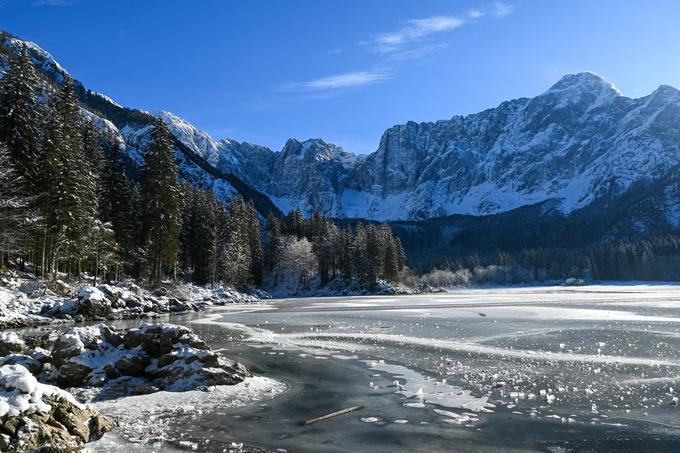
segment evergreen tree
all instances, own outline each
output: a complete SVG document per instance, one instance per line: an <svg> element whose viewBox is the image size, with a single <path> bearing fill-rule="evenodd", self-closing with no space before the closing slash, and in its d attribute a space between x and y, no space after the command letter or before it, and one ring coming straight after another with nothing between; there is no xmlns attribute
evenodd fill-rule
<svg viewBox="0 0 680 453"><path fill-rule="evenodd" d="M261 285L263 278L264 257L261 239L261 226L255 209L251 200L248 204L243 204L244 214L244 225L247 230L248 243L251 263L250 270L251 277L253 285Z"/></svg>
<svg viewBox="0 0 680 453"><path fill-rule="evenodd" d="M100 210L102 220L111 224L115 237L115 241L120 247L118 251L118 259L121 266L129 268L139 257L136 251L138 242L136 238L139 230L138 213L136 207L137 196L126 174L121 151L121 145L114 143L110 148L106 158L106 163L102 170L102 194Z"/></svg>
<svg viewBox="0 0 680 453"><path fill-rule="evenodd" d="M54 228L58 230L57 237L59 241L56 245L59 255L68 260L68 270L72 271L75 264L80 268L80 261L87 256L89 239L88 235L98 217L98 200L97 177L92 164L84 150L81 132L83 124L73 80L67 77L58 96L54 111L52 129L58 129L59 133L51 137L56 155L56 165L60 189L56 194L56 212Z"/></svg>
<svg viewBox="0 0 680 453"><path fill-rule="evenodd" d="M352 256L353 240L353 235L351 230L349 227L341 231L340 235L338 251L339 251L339 263L340 273L345 284L350 284L352 277L353 261Z"/></svg>
<svg viewBox="0 0 680 453"><path fill-rule="evenodd" d="M252 264L250 242L247 228L244 227L245 223L243 213L242 200L236 199L230 204L227 219L227 228L228 234L223 251L223 262L225 263L223 271L223 278L226 283L237 288L245 288L252 283Z"/></svg>
<svg viewBox="0 0 680 453"><path fill-rule="evenodd" d="M179 238L181 230L181 191L177 177L178 172L173 153L173 146L170 132L163 120L159 118L154 125L153 140L145 154L143 197L144 210L145 214L144 221L145 240L147 263L149 270L149 280L158 285L165 274L174 273L179 246Z"/></svg>
<svg viewBox="0 0 680 453"><path fill-rule="evenodd" d="M288 230L290 233L295 235L299 238L304 237L304 225L303 216L301 211L299 207L289 213L287 218Z"/></svg>
<svg viewBox="0 0 680 453"><path fill-rule="evenodd" d="M282 227L280 219L276 217L270 212L267 219L268 249L266 267L270 272L278 261L277 251L279 247L282 235Z"/></svg>
<svg viewBox="0 0 680 453"><path fill-rule="evenodd" d="M384 243L384 269L383 274L386 279L390 281L397 281L399 277L398 262L397 252L396 247L395 240L394 242L390 236L389 240Z"/></svg>
<svg viewBox="0 0 680 453"><path fill-rule="evenodd" d="M397 261L397 268L398 274L402 272L406 266L406 254L399 238L394 236L394 244L396 253Z"/></svg>
<svg viewBox="0 0 680 453"><path fill-rule="evenodd" d="M43 121L43 109L37 98L36 92L40 84L26 47L22 47L20 53L9 60L10 66L0 82L0 142L5 143L16 166L15 170L29 194L37 194L37 185L41 161L40 142L40 132Z"/></svg>
<svg viewBox="0 0 680 453"><path fill-rule="evenodd" d="M94 265L93 266L93 285L97 284L99 275L101 270L105 274L110 270L110 266L115 267L115 278L118 279L118 272L122 263L120 259L121 254L119 245L115 239L115 234L110 223L105 223L97 219L92 226L89 233L90 241L90 247L92 251Z"/></svg>
<svg viewBox="0 0 680 453"><path fill-rule="evenodd" d="M367 254L368 236L367 229L362 223L358 223L356 228L356 232L352 244L352 257L353 271L360 283L366 287L372 287L375 282L375 276L372 259Z"/></svg>
<svg viewBox="0 0 680 453"><path fill-rule="evenodd" d="M382 252L378 235L375 228L371 223L366 228L365 248L363 252L365 265L363 283L370 291L374 290L377 282L377 278L382 272Z"/></svg>
<svg viewBox="0 0 680 453"><path fill-rule="evenodd" d="M11 253L20 253L27 249L31 228L39 219L35 210L31 208L33 197L26 195L22 185L22 180L15 168L15 163L6 146L0 142L0 219L0 267L5 265Z"/></svg>
<svg viewBox="0 0 680 453"><path fill-rule="evenodd" d="M193 260L195 239L195 235L197 220L197 204L198 190L194 190L188 183L181 183L183 200L182 207L182 228L180 236L180 248L179 255L180 269L184 272L193 273Z"/></svg>
<svg viewBox="0 0 680 453"><path fill-rule="evenodd" d="M226 226L224 218L221 214L222 208L212 192L197 190L190 190L185 198L185 210L187 214L183 216L182 254L185 268L191 268L193 281L199 284L214 283L216 276L219 261L218 257L222 241L222 232Z"/></svg>

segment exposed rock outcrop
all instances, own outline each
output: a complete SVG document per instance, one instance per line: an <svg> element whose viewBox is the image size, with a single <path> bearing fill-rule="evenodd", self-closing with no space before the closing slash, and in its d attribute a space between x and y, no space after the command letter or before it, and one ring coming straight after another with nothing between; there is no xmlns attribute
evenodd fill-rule
<svg viewBox="0 0 680 453"><path fill-rule="evenodd" d="M217 385L229 385L241 382L249 373L242 365L220 356L209 349L205 342L186 327L169 324L149 324L124 332L103 324L93 326L71 328L57 338L50 352L40 348L34 348L22 354L14 354L0 360L0 364L21 364L35 374L43 377L46 382L54 383L65 388L96 388L92 393L100 399L131 394L149 393L160 390L180 391Z"/></svg>

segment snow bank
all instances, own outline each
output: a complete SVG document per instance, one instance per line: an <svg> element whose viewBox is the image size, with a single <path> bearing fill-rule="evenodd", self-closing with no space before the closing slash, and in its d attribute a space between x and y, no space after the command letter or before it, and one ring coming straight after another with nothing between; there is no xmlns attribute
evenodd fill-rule
<svg viewBox="0 0 680 453"><path fill-rule="evenodd" d="M224 305L236 303L257 303L262 299L271 297L268 293L261 291L245 294L228 287L210 289L188 284L174 286L170 289L160 288L152 292L144 290L132 282L120 282L115 285L84 286L74 290L61 281L55 291L68 296L61 297L46 288L44 282L37 280L4 280L0 286L0 328L16 328L46 324L54 322L125 319L151 317L160 314L166 314L200 310L211 305Z"/></svg>
<svg viewBox="0 0 680 453"><path fill-rule="evenodd" d="M52 407L42 400L44 396L49 396L67 401L78 407L82 407L71 394L56 387L39 383L35 377L24 367L20 365L2 365L0 369L0 418L7 417L14 417L19 415L48 412Z"/></svg>

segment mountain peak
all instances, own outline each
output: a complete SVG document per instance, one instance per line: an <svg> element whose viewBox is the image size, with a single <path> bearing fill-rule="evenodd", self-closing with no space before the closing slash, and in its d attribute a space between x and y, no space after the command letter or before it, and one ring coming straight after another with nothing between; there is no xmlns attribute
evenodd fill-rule
<svg viewBox="0 0 680 453"><path fill-rule="evenodd" d="M662 84L652 93L652 95L677 96L680 94L680 90L679 90L672 86L668 85Z"/></svg>
<svg viewBox="0 0 680 453"><path fill-rule="evenodd" d="M564 75L561 79L550 88L546 93L560 93L587 92L618 96L622 94L613 84L597 74L592 72L582 72L580 73Z"/></svg>
<svg viewBox="0 0 680 453"><path fill-rule="evenodd" d="M323 140L319 138L309 139L302 141L291 138L286 143L282 152L288 156L294 156L298 159L305 159L328 160L332 159L337 153L343 153L343 150L335 145L327 143Z"/></svg>
<svg viewBox="0 0 680 453"><path fill-rule="evenodd" d="M37 44L33 42L21 39L7 32L0 31L0 45L4 45L17 54L25 47L36 68L40 70L45 74L53 77L56 82L61 83L65 77L70 75L56 60L50 53L46 51Z"/></svg>

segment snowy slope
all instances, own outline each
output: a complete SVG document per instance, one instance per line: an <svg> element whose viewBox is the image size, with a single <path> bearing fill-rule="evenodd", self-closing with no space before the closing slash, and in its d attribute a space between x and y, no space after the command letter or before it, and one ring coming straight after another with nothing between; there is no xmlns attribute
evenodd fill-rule
<svg viewBox="0 0 680 453"><path fill-rule="evenodd" d="M257 207L263 215L276 209L267 198L226 170L221 171L214 167L218 164L226 168L226 154L223 147L205 134L197 133L194 128L183 120L165 112L161 112L154 115L143 111L125 108L107 96L87 89L79 82L75 80L76 88L85 116L94 121L121 149L135 173L139 174L143 161L143 155L150 141L154 116L160 116L170 123L177 142L175 153L179 168L181 178L194 186L213 190L223 201L228 201L240 195L248 199L254 199ZM38 72L44 79L44 96L52 97L56 85L60 85L69 74L51 55L34 43L20 39L8 34L2 34L0 38L0 78L6 67L8 54L17 52L25 46Z"/></svg>

